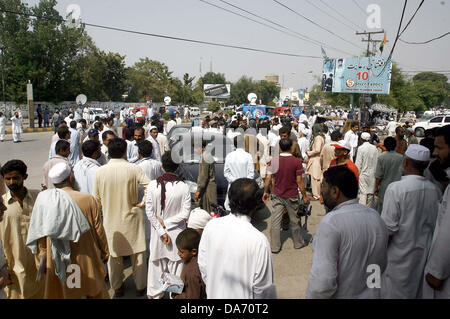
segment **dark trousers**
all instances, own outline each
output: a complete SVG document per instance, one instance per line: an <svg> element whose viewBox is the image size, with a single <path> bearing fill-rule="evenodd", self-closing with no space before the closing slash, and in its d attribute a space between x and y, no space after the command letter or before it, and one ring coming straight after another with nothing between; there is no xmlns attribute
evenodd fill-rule
<svg viewBox="0 0 450 319"><path fill-rule="evenodd" d="M42 122L43 118L39 116L38 117L38 125L40 129L42 126Z"/></svg>

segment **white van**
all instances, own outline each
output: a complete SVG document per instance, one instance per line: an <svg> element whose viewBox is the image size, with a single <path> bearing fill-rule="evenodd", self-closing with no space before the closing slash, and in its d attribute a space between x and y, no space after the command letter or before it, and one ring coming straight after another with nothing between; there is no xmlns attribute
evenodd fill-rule
<svg viewBox="0 0 450 319"><path fill-rule="evenodd" d="M190 116L193 117L200 116L200 109L197 107L190 107L189 110Z"/></svg>

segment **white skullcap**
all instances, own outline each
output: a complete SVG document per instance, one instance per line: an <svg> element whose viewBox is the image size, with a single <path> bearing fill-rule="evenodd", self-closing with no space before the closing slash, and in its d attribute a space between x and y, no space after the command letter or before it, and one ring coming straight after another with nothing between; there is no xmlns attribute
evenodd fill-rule
<svg viewBox="0 0 450 319"><path fill-rule="evenodd" d="M193 229L204 229L206 225L212 218L210 214L206 211L200 208L197 208L192 211L191 212L188 221L187 227Z"/></svg>
<svg viewBox="0 0 450 319"><path fill-rule="evenodd" d="M364 132L361 134L361 137L362 139L367 141L371 139L371 137L370 133Z"/></svg>
<svg viewBox="0 0 450 319"><path fill-rule="evenodd" d="M411 144L408 148L405 153L405 156L413 160L421 161L426 162L426 161L430 161L430 153L429 149L421 145L417 144Z"/></svg>
<svg viewBox="0 0 450 319"><path fill-rule="evenodd" d="M66 180L71 174L71 170L70 166L66 163L62 162L57 164L51 168L48 174L49 179L51 180L53 184L57 184L62 182Z"/></svg>
<svg viewBox="0 0 450 319"><path fill-rule="evenodd" d="M155 129L157 130L159 129L155 126L151 126L149 129L149 133L150 132Z"/></svg>

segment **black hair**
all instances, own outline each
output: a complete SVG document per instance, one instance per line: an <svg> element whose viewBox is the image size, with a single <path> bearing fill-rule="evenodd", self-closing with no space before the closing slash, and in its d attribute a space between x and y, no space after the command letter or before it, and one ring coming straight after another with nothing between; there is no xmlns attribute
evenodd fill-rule
<svg viewBox="0 0 450 319"><path fill-rule="evenodd" d="M347 198L352 199L356 198L358 193L358 182L356 177L354 173L346 166L339 165L338 166L331 167L323 173L323 177L326 182L330 187L335 186L344 194Z"/></svg>
<svg viewBox="0 0 450 319"><path fill-rule="evenodd" d="M133 134L136 133L134 132L139 130L143 132L145 136L145 129L141 126L137 126L135 127L134 128Z"/></svg>
<svg viewBox="0 0 450 319"><path fill-rule="evenodd" d="M124 134L126 139L129 140L134 136L134 128L124 128L125 132L125 134Z"/></svg>
<svg viewBox="0 0 450 319"><path fill-rule="evenodd" d="M74 120L73 119L70 123L70 128L71 128L75 129L77 125L77 122Z"/></svg>
<svg viewBox="0 0 450 319"><path fill-rule="evenodd" d="M142 140L144 141L141 141L137 144L138 148L138 152L142 157L147 158L151 156L153 151L153 147L151 142L147 140Z"/></svg>
<svg viewBox="0 0 450 319"><path fill-rule="evenodd" d="M116 134L113 131L109 130L102 133L102 139L103 141L106 140L107 136L110 135L114 136L115 138Z"/></svg>
<svg viewBox="0 0 450 319"><path fill-rule="evenodd" d="M433 154L435 146L434 145L434 138L430 137L426 137L422 139L419 144L423 146L428 148L430 150L430 154Z"/></svg>
<svg viewBox="0 0 450 319"><path fill-rule="evenodd" d="M194 249L198 250L199 242L200 244L201 235L196 231L192 229L188 228L179 233L179 234L176 239L176 246L180 249L185 249L191 251Z"/></svg>
<svg viewBox="0 0 450 319"><path fill-rule="evenodd" d="M104 124L100 121L98 121L94 124L94 128L98 130L99 132L101 131L100 127Z"/></svg>
<svg viewBox="0 0 450 319"><path fill-rule="evenodd" d="M396 149L397 143L394 137L389 136L389 137L386 138L383 143L384 143L384 145L388 151L392 151Z"/></svg>
<svg viewBox="0 0 450 319"><path fill-rule="evenodd" d="M179 164L175 163L172 159L171 152L166 152L162 157L162 166L165 172L175 173L178 168Z"/></svg>
<svg viewBox="0 0 450 319"><path fill-rule="evenodd" d="M354 128L355 126L359 126L358 122L354 122L351 124L351 128Z"/></svg>
<svg viewBox="0 0 450 319"><path fill-rule="evenodd" d="M60 154L63 150L64 151L70 150L70 143L66 140L63 139L58 141L57 142L55 146L55 150L56 154Z"/></svg>
<svg viewBox="0 0 450 319"><path fill-rule="evenodd" d="M87 121L85 119L81 119L80 118L79 123L86 123L87 125Z"/></svg>
<svg viewBox="0 0 450 319"><path fill-rule="evenodd" d="M126 141L120 138L116 137L109 142L108 147L108 152L110 157L114 159L119 159L123 157L127 150L127 145Z"/></svg>
<svg viewBox="0 0 450 319"><path fill-rule="evenodd" d="M57 134L60 139L65 139L66 135L70 132L68 127L66 126L59 126L57 130Z"/></svg>
<svg viewBox="0 0 450 319"><path fill-rule="evenodd" d="M292 140L291 140L288 138L283 138L285 139L280 139L279 143L280 149L282 152L286 152L290 150L292 146Z"/></svg>
<svg viewBox="0 0 450 319"><path fill-rule="evenodd" d="M400 131L401 129L402 131L402 127L401 126L397 126L399 127L396 127L395 132L397 135Z"/></svg>
<svg viewBox="0 0 450 319"><path fill-rule="evenodd" d="M100 146L100 142L97 140L88 140L82 144L82 152L85 157L93 158L92 157L92 155L98 150Z"/></svg>
<svg viewBox="0 0 450 319"><path fill-rule="evenodd" d="M450 145L450 125L446 125L442 127L438 127L434 133L435 138L436 137L439 136L443 136L445 140L445 142L449 147Z"/></svg>
<svg viewBox="0 0 450 319"><path fill-rule="evenodd" d="M340 141L338 140L342 139L342 133L338 130L334 130L336 131L333 131L330 135L331 140L335 142Z"/></svg>
<svg viewBox="0 0 450 319"><path fill-rule="evenodd" d="M255 180L246 178L241 178L236 180L231 184L228 195L231 212L235 214L239 214L248 215L259 208L262 202L263 189L260 189L258 185Z"/></svg>
<svg viewBox="0 0 450 319"><path fill-rule="evenodd" d="M279 134L280 136L285 133L289 135L290 135L291 131L291 128L287 126L284 126L279 129Z"/></svg>
<svg viewBox="0 0 450 319"><path fill-rule="evenodd" d="M23 161L19 160L10 160L3 165L0 170L1 175L3 176L11 172L16 171L20 173L20 175L25 176L27 173L27 167L25 163Z"/></svg>

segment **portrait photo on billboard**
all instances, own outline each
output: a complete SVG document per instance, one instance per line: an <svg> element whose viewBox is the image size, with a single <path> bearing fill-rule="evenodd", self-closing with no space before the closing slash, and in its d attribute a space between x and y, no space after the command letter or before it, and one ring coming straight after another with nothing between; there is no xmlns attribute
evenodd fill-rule
<svg viewBox="0 0 450 319"><path fill-rule="evenodd" d="M322 91L327 92L332 92L333 87L334 71L335 64L335 60L331 59L325 59L324 61L322 77Z"/></svg>

